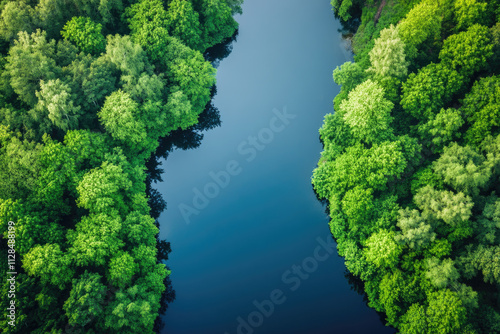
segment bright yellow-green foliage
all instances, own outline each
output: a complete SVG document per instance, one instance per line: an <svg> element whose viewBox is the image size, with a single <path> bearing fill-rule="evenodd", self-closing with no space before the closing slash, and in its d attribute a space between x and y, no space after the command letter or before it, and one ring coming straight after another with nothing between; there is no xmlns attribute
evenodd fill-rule
<svg viewBox="0 0 500 334"><path fill-rule="evenodd" d="M457 23L457 29L465 29L475 24L485 24L487 19L487 9L488 5L487 2L483 2L475 0L456 0L454 5L455 7L455 15Z"/></svg>
<svg viewBox="0 0 500 334"><path fill-rule="evenodd" d="M15 1L5 0L0 6L0 229L6 232L8 221L15 221L18 282L16 293L16 327L9 326L7 317L0 318L0 333L152 333L162 305L169 271L162 261L167 259L170 248L167 242L158 239L157 219L166 204L148 184L159 177L153 169L146 171L146 161L154 162L159 141L173 131L194 126L210 101L216 71L203 55L207 48L230 38L238 27L231 14L241 12L241 0L223 1L213 0L177 1L145 0L133 1L111 0L53 0ZM5 256L0 271L1 276L7 278ZM10 299L1 298L0 307L6 310ZM8 280L1 283L2 292L8 290Z"/></svg>
<svg viewBox="0 0 500 334"><path fill-rule="evenodd" d="M101 24L95 23L87 17L73 17L64 27L61 33L63 37L74 43L82 52L96 54L104 51L106 42L104 37L101 32L102 28Z"/></svg>
<svg viewBox="0 0 500 334"><path fill-rule="evenodd" d="M43 114L49 114L47 116L54 126L64 131L77 128L78 126L78 118L80 115L81 106L74 106L71 96L71 90L68 85L60 81L60 79L46 81L40 80L40 91L35 92L38 98L38 103L35 108L38 113Z"/></svg>
<svg viewBox="0 0 500 334"><path fill-rule="evenodd" d="M368 261L372 263L377 267L381 267L386 268L394 267L398 262L398 258L401 253L401 248L394 239L395 234L383 229L378 232L373 234L366 240L365 245L365 256Z"/></svg>
<svg viewBox="0 0 500 334"><path fill-rule="evenodd" d="M439 14L439 6L435 1L429 0L423 0L410 10L410 11L398 26L399 35L407 47L407 53L410 58L416 57L417 47L425 41L429 39L435 41L440 38L441 28L441 17Z"/></svg>
<svg viewBox="0 0 500 334"><path fill-rule="evenodd" d="M392 120L390 113L393 107L393 103L384 98L384 90L375 82L368 79L350 92L347 99L342 102L339 108L339 113L343 114L343 118L346 124L349 125L354 136L359 140L369 143L374 143L386 140L391 138L392 133L389 125Z"/></svg>
<svg viewBox="0 0 500 334"><path fill-rule="evenodd" d="M383 78L384 77L392 77L400 79L404 78L407 74L407 68L408 64L406 60L405 49L405 45L400 36L398 29L393 24L390 27L385 29L380 32L380 37L375 40L375 44L373 48L369 53L370 57L371 66L369 70L371 72L377 77Z"/></svg>
<svg viewBox="0 0 500 334"><path fill-rule="evenodd" d="M500 155L498 35L500 3L471 0L410 1L388 1L377 24L372 22L377 6L366 5L363 9L360 37L355 37L355 41L365 40L355 64L349 62L334 71L334 80L343 87L334 101L335 113L326 116L319 135L325 147L312 179L317 195L329 201L330 228L348 270L363 280L369 306L386 315L386 323L407 334L440 333L464 333L487 334L500 332L500 294L496 288L500 280L500 204L498 182L500 175ZM349 7L356 5L349 1L333 1L336 12L345 19L349 17Z"/></svg>

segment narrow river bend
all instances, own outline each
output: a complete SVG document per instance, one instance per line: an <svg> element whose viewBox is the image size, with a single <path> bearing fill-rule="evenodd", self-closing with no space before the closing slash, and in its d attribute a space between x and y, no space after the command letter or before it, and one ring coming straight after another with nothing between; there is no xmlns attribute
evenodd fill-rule
<svg viewBox="0 0 500 334"><path fill-rule="evenodd" d="M200 147L194 150L172 152L164 165L164 182L156 186L169 205L160 218L162 238L170 241L173 251L167 264L172 270L171 279L178 298L170 305L164 320L166 324L163 332L171 334L298 333L394 333L393 329L384 327L377 313L366 306L362 296L353 291L344 275L345 268L342 258L338 257L329 230L325 209L316 198L309 180L322 148L317 134L325 114L332 112L332 100L339 90L332 80L332 69L351 58L341 42L340 24L334 17L328 0L247 0L243 7L244 14L236 18L240 24L239 36L231 54L219 64L217 76L217 94L213 102L220 111L222 126L207 132Z"/></svg>

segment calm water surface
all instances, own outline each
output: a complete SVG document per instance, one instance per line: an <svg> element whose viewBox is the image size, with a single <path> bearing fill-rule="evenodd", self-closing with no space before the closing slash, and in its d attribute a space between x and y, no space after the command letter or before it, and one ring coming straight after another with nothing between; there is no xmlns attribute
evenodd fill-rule
<svg viewBox="0 0 500 334"><path fill-rule="evenodd" d="M330 248L331 240L325 208L316 199L311 186L310 178L322 148L317 134L325 114L332 112L332 100L339 90L332 80L332 69L350 59L343 46L339 32L340 24L334 17L328 0L247 0L243 8L244 14L236 18L240 24L239 36L229 57L223 60L218 69L215 105L220 111L222 126L206 133L201 146L194 150L173 152L164 164L164 182L157 185L169 206L160 218L161 237L171 242L173 251L167 264L172 270L171 276L177 299L170 306L164 319L166 326L163 332L171 334L278 333L394 333L393 329L384 327L375 311L367 307L362 297L352 290L344 274L343 260Z"/></svg>

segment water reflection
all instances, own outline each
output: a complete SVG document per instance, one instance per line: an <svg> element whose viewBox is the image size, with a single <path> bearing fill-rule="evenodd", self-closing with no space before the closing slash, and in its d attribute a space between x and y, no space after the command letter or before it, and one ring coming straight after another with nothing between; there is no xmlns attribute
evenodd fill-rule
<svg viewBox="0 0 500 334"><path fill-rule="evenodd" d="M233 36L227 39L221 43L210 48L205 51L204 56L207 61L211 62L214 67L217 68L222 60L229 56L232 51L233 47L233 42L236 42L239 31L237 30Z"/></svg>
<svg viewBox="0 0 500 334"><path fill-rule="evenodd" d="M368 307L368 303L369 303L367 294L365 291L364 287L364 283L360 278L355 276L346 269L344 273L344 276L348 282L352 291L356 292L358 294L363 297L363 300ZM376 311L380 319L380 322L386 325L387 327L386 315L384 312L380 312ZM391 326L389 326L390 328L396 330Z"/></svg>
<svg viewBox="0 0 500 334"><path fill-rule="evenodd" d="M146 193L148 197L148 204L150 208L150 214L155 220L155 225L159 228L160 225L158 219L163 211L167 209L167 204L160 192L152 187L152 183L163 182L162 175L164 171L161 167L162 163L160 160L166 159L171 151L176 149L180 149L184 150L196 148L200 146L203 139L203 132L221 126L220 113L213 103L213 99L217 93L217 87L213 86L211 92L211 99L199 117L197 124L185 130L177 130L173 131L166 137L160 138L158 147L156 151L147 162ZM165 326L163 319L169 304L174 301L176 294L169 276L164 279L165 291L161 297L159 315L155 321L154 331L159 334ZM232 48L232 43L236 41L238 30L232 37L227 39L222 43L207 50L204 55L205 59L217 67L223 59L230 55ZM157 261L160 263L168 260L168 256L171 251L171 246L169 241L161 240L157 234L157 246L158 250Z"/></svg>

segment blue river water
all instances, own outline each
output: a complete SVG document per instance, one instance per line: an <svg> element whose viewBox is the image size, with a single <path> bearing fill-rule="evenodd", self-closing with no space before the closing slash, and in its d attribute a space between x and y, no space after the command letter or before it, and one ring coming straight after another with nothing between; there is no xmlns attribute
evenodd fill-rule
<svg viewBox="0 0 500 334"><path fill-rule="evenodd" d="M335 244L330 235L325 207L315 198L310 179L322 149L318 133L325 114L332 112L332 100L340 89L332 80L332 70L352 57L343 46L339 22L334 17L328 0L247 0L243 7L244 14L236 17L241 26L231 54L219 64L217 76L217 93L213 102L220 112L222 126L206 132L200 147L191 151L175 150L164 163L164 182L155 185L168 203L168 208L160 217L160 237L171 242L172 252L167 264L172 271L171 278L177 296L164 317L166 325L162 332L171 334L330 333L394 333L393 329L384 326L378 314L367 306L362 296L354 291L346 278L343 260L336 253Z"/></svg>

